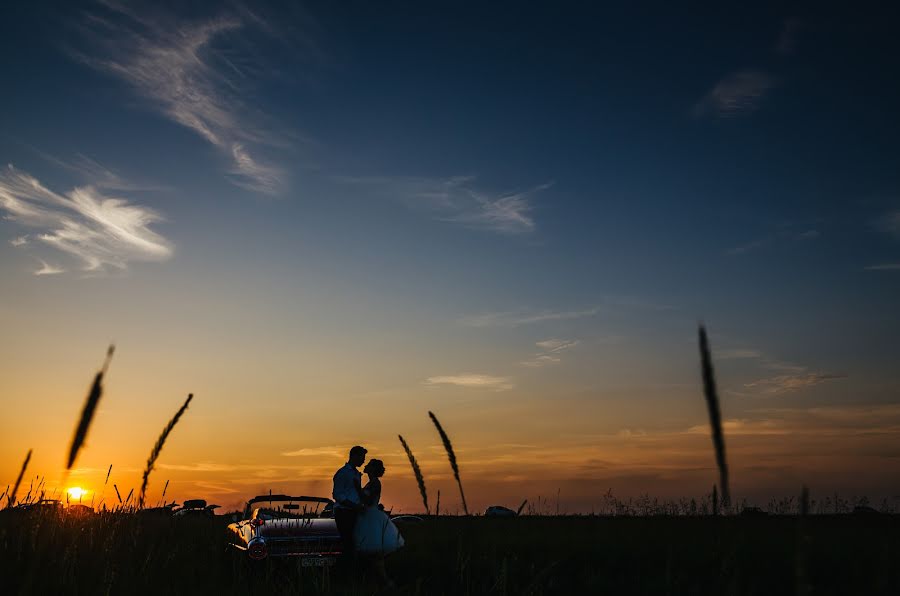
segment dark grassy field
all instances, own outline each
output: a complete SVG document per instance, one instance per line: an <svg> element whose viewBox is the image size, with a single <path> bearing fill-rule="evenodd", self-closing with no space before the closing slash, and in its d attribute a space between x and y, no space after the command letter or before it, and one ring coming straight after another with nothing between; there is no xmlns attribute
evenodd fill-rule
<svg viewBox="0 0 900 596"><path fill-rule="evenodd" d="M408 546L388 559L387 567L398 588L382 590L368 572L346 579L332 570L299 568L295 560L271 561L254 567L224 545L224 520L181 519L113 513L83 518L0 512L0 560L5 594L322 594L811 594L900 594L900 516L872 515L733 517L525 517L513 519L444 517L402 527Z"/></svg>

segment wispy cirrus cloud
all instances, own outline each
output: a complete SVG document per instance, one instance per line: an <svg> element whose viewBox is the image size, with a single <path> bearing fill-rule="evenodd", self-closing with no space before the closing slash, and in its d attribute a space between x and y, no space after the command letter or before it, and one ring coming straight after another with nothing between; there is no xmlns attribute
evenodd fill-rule
<svg viewBox="0 0 900 596"><path fill-rule="evenodd" d="M515 327L550 321L567 320L593 316L601 312L600 306L582 310L554 310L532 311L513 311L486 313L464 317L459 321L463 325L473 327Z"/></svg>
<svg viewBox="0 0 900 596"><path fill-rule="evenodd" d="M536 230L536 223L532 215L535 196L551 187L553 183L546 183L522 191L506 192L491 192L478 187L474 176L459 176L443 178L403 177L351 177L344 176L335 178L340 182L368 187L378 194L399 200L412 208L424 210L436 219L461 225L470 228L506 234L522 234Z"/></svg>
<svg viewBox="0 0 900 596"><path fill-rule="evenodd" d="M730 248L725 251L728 256L740 256L766 249L809 243L814 241L821 237L821 232L815 228L809 227L808 222L786 222L782 221L773 225L773 230L767 234Z"/></svg>
<svg viewBox="0 0 900 596"><path fill-rule="evenodd" d="M539 310L523 308L516 310L489 312L463 316L457 321L462 325L472 327L515 327L557 321L571 320L595 316L603 312L616 312L637 311L662 312L677 310L675 306L634 296L622 295L603 295L595 305L588 308L578 309L547 309ZM620 338L607 337L606 341Z"/></svg>
<svg viewBox="0 0 900 596"><path fill-rule="evenodd" d="M234 184L252 191L273 195L281 193L286 188L287 176L282 168L264 162L257 153L260 146L279 144L272 139L276 136L262 124L267 119L264 113L249 108L250 98L246 96L246 75L217 44L251 28L266 30L265 23L247 11L234 10L216 17L190 22L109 1L103 4L112 18L99 14L90 14L85 24L94 47L85 52L74 52L77 59L128 84L146 104L174 122L191 130L211 144L230 161L228 177Z"/></svg>
<svg viewBox="0 0 900 596"><path fill-rule="evenodd" d="M190 464L158 464L158 468L176 471L186 471L198 473L202 473L207 472L211 473L224 472L230 472L234 471L238 468L233 465L214 462L198 462Z"/></svg>
<svg viewBox="0 0 900 596"><path fill-rule="evenodd" d="M743 70L731 74L718 81L713 87L694 107L693 112L696 118L710 115L722 118L730 118L748 114L757 110L767 94L775 85L775 78L763 71L753 70Z"/></svg>
<svg viewBox="0 0 900 596"><path fill-rule="evenodd" d="M344 457L347 451L347 447L333 446L321 446L323 447L302 448L290 451L282 452L281 455L288 457L313 456L318 457L324 456L339 457Z"/></svg>
<svg viewBox="0 0 900 596"><path fill-rule="evenodd" d="M879 264L871 265L865 267L864 269L870 271L895 271L900 270L900 263L883 263Z"/></svg>
<svg viewBox="0 0 900 596"><path fill-rule="evenodd" d="M774 238L767 237L765 238L759 238L731 248L726 251L726 254L731 255L743 255L765 247L771 244Z"/></svg>
<svg viewBox="0 0 900 596"><path fill-rule="evenodd" d="M29 240L28 235L24 235L13 238L8 242L15 247L19 247L28 244Z"/></svg>
<svg viewBox="0 0 900 596"><path fill-rule="evenodd" d="M448 385L469 388L486 389L496 391L504 391L512 389L514 386L511 380L507 377L502 377L483 374L465 373L456 375L434 376L425 379L425 386L435 386Z"/></svg>
<svg viewBox="0 0 900 596"><path fill-rule="evenodd" d="M845 379L849 375L814 371L810 367L774 358L757 349L745 347L716 350L714 355L717 360L751 361L750 365L755 371L757 379L743 383L741 391L726 389L727 393L744 397L774 397L810 388L831 381Z"/></svg>
<svg viewBox="0 0 900 596"><path fill-rule="evenodd" d="M787 428L783 421L767 419L756 420L752 419L727 419L722 422L723 429L729 436L748 435L786 435L791 433L791 429ZM710 428L708 424L702 424L693 426L684 431L684 434L699 434L704 435L709 434Z"/></svg>
<svg viewBox="0 0 900 596"><path fill-rule="evenodd" d="M126 269L130 261L162 261L169 258L173 251L170 243L148 227L162 218L154 211L118 197L108 195L92 186L77 187L62 195L47 188L37 179L10 165L0 171L0 208L7 213L6 218L24 226L39 229L32 237L41 243L78 258L82 263L82 270L98 272L108 267ZM43 275L61 273L62 269L42 261L43 266L34 274Z"/></svg>
<svg viewBox="0 0 900 596"><path fill-rule="evenodd" d="M56 266L48 264L45 260L38 259L41 264L41 268L32 273L37 276L50 275L54 275L66 272L65 270Z"/></svg>
<svg viewBox="0 0 900 596"><path fill-rule="evenodd" d="M531 359L521 362L520 365L537 368L562 362L561 354L578 346L581 342L577 340L550 339L541 341L535 343L535 345L542 350L535 354Z"/></svg>
<svg viewBox="0 0 900 596"><path fill-rule="evenodd" d="M812 387L830 381L848 378L846 374L803 372L803 373L779 375L744 384L745 388L758 389L765 396L776 396Z"/></svg>

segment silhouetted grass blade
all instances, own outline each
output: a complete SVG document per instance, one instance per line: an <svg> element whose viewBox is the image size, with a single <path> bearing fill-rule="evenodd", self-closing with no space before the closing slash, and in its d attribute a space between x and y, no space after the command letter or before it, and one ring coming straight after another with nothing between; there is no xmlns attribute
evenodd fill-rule
<svg viewBox="0 0 900 596"><path fill-rule="evenodd" d="M163 430L152 449L147 461L146 467L143 473L142 483L138 500L138 508L143 507L149 476L153 470L154 466L169 435L176 425L188 407L193 397L192 392L181 407L176 413Z"/></svg>
<svg viewBox="0 0 900 596"><path fill-rule="evenodd" d="M397 435L406 453L414 473L427 515L430 515L427 493L423 475L419 466L412 452L407 443L401 435Z"/></svg>
<svg viewBox="0 0 900 596"><path fill-rule="evenodd" d="M456 457L449 437L442 427L435 415L429 410L429 416L433 422L440 436L448 456L449 461L459 488L463 507L465 514L469 514L460 478L459 470Z"/></svg>
<svg viewBox="0 0 900 596"><path fill-rule="evenodd" d="M23 463L19 474L15 483L13 486L12 491L7 494L7 506L12 507L15 503L16 495L31 458L33 449L29 449L29 450Z"/></svg>
<svg viewBox="0 0 900 596"><path fill-rule="evenodd" d="M103 365L100 371L96 374L92 385L85 402L80 419L75 431L70 448L66 470L71 469L83 444L86 439L90 425L103 391L102 386L103 378L107 370L114 351L114 345L110 345Z"/></svg>
<svg viewBox="0 0 900 596"><path fill-rule="evenodd" d="M706 330L702 324L699 328L699 339L704 390L710 421L712 436L720 478L720 487L723 507L727 508L730 503L730 495L727 464L719 401Z"/></svg>

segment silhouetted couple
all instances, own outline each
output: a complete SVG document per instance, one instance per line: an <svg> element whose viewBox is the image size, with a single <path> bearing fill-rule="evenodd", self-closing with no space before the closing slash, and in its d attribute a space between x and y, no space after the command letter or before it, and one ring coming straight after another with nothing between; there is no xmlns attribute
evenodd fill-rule
<svg viewBox="0 0 900 596"><path fill-rule="evenodd" d="M362 487L362 475L357 469L365 463L367 450L360 446L354 446L350 451L347 463L336 472L333 478L333 492L335 521L342 540L344 565L346 567L354 561L358 553L372 556L383 579L387 580L383 565L383 555L393 552L404 545L404 541L398 530L380 505L380 499L382 490L380 478L385 474L385 468L381 460L371 459L362 471L368 476L368 483Z"/></svg>

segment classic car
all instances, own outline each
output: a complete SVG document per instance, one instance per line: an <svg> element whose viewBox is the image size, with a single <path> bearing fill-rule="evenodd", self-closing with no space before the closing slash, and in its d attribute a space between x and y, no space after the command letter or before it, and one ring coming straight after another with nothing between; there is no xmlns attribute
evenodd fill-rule
<svg viewBox="0 0 900 596"><path fill-rule="evenodd" d="M329 566L334 564L341 551L341 543L335 520L328 516L333 506L331 499L320 497L280 495L263 495L252 498L246 505L242 520L228 525L228 534L231 545L237 549L245 552L250 559L258 561L271 557L300 557L304 566Z"/></svg>

